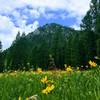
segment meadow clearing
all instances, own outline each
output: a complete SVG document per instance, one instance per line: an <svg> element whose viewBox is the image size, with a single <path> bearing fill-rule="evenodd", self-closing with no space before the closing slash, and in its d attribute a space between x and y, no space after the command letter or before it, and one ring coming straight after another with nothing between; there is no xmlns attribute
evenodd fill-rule
<svg viewBox="0 0 100 100"><path fill-rule="evenodd" d="M25 72L27 71L20 71L8 72L0 73L0 100L100 100L100 66L96 65L96 63L92 62L90 62L91 66L90 65L91 69L90 70L82 71L78 68L75 70L73 70L70 66L65 68L65 70L58 70L46 71L42 71L42 69L38 68L37 71L32 71L32 70Z"/></svg>

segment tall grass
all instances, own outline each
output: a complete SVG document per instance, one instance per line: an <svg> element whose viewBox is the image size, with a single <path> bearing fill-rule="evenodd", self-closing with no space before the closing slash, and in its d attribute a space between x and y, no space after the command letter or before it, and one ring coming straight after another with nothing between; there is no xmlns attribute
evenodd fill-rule
<svg viewBox="0 0 100 100"><path fill-rule="evenodd" d="M55 71L49 72L51 71L44 72L39 74L31 71L31 72L20 72L5 73L1 73L0 76L0 100L18 100L19 96L23 99L21 100L26 100L27 97L30 97L34 95L38 95L37 100L100 100L100 69L98 68L97 68L90 71L84 71L80 72L75 71L75 72L68 73L65 71ZM46 76L47 76L49 80L53 80L55 82L53 83L55 87L54 90L47 94L47 95L42 93L41 91L45 88L45 84L41 83L41 79Z"/></svg>

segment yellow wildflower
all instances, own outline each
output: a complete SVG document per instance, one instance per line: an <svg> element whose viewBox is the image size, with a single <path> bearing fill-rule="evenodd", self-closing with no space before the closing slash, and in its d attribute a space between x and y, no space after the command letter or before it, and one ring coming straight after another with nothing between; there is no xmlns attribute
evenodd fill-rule
<svg viewBox="0 0 100 100"><path fill-rule="evenodd" d="M90 59L89 64L92 65L92 61Z"/></svg>
<svg viewBox="0 0 100 100"><path fill-rule="evenodd" d="M80 68L78 67L77 66L76 70L79 74L80 71Z"/></svg>
<svg viewBox="0 0 100 100"><path fill-rule="evenodd" d="M73 72L73 68L72 70L71 66L68 66L66 69L67 72Z"/></svg>
<svg viewBox="0 0 100 100"><path fill-rule="evenodd" d="M97 65L94 61L92 65L94 67L96 67Z"/></svg>
<svg viewBox="0 0 100 100"><path fill-rule="evenodd" d="M43 72L41 68L38 68L37 71L38 73L42 73Z"/></svg>
<svg viewBox="0 0 100 100"><path fill-rule="evenodd" d="M55 87L54 85L50 85L45 88L47 89L42 90L42 93L47 94L51 92Z"/></svg>
<svg viewBox="0 0 100 100"><path fill-rule="evenodd" d="M44 94L48 94L48 93L47 89L43 89L42 92Z"/></svg>
<svg viewBox="0 0 100 100"><path fill-rule="evenodd" d="M44 83L48 83L48 80L46 75L45 77L41 79L41 82Z"/></svg>
<svg viewBox="0 0 100 100"><path fill-rule="evenodd" d="M97 65L95 62L90 60L89 63L91 67L96 67Z"/></svg>
<svg viewBox="0 0 100 100"><path fill-rule="evenodd" d="M21 96L19 96L18 100L22 100Z"/></svg>
<svg viewBox="0 0 100 100"><path fill-rule="evenodd" d="M29 100L28 96L26 99L27 100Z"/></svg>
<svg viewBox="0 0 100 100"><path fill-rule="evenodd" d="M79 67L77 67L77 70L79 70Z"/></svg>

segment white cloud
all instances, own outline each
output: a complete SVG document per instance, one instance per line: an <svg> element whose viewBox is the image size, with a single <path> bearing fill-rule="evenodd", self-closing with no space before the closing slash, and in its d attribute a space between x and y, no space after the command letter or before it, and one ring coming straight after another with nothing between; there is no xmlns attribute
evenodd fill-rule
<svg viewBox="0 0 100 100"><path fill-rule="evenodd" d="M34 21L32 24L26 25L24 24L22 28L19 30L26 33L27 34L35 30L35 28L36 30L39 25L39 22L38 21Z"/></svg>
<svg viewBox="0 0 100 100"><path fill-rule="evenodd" d="M16 9L17 8L21 8L26 6L27 5L31 6L33 8L48 8L54 10L61 10L59 9L65 10L70 13L74 13L74 15L81 16L83 16L89 8L89 4L90 0L51 0L53 1L49 0L19 0L21 1L15 0L6 0L8 1L4 0L0 0L0 12L4 12L8 13Z"/></svg>
<svg viewBox="0 0 100 100"><path fill-rule="evenodd" d="M80 26L76 24L73 25L69 27L71 27L75 29L76 30L80 30Z"/></svg>
<svg viewBox="0 0 100 100"><path fill-rule="evenodd" d="M67 2L67 10L68 10L70 14L78 16L84 16L84 15L89 8L89 6L90 0L66 0Z"/></svg>
<svg viewBox="0 0 100 100"><path fill-rule="evenodd" d="M26 25L25 24L23 21L22 26L24 27L19 27L19 28L15 26L13 22L11 21L9 17L3 16L0 15L0 40L2 41L3 45L3 49L5 49L9 47L14 39L15 39L16 35L18 32L19 30L21 33L24 32L28 33L33 31L37 28L39 24L38 21L33 22L32 24Z"/></svg>
<svg viewBox="0 0 100 100"><path fill-rule="evenodd" d="M10 13L17 8L21 8L25 6L26 5L23 1L22 3L22 0L18 1L19 0L6 0L8 1L4 0L0 0L0 13Z"/></svg>
<svg viewBox="0 0 100 100"><path fill-rule="evenodd" d="M81 22L82 17L84 16L86 12L89 8L89 4L90 0L19 0L0 0L0 39L2 40L4 47L5 48L9 47L11 43L14 39L18 31L29 33L30 32L35 30L39 25L38 18L42 16L46 18L47 19L51 19L60 18L64 20L67 18L73 17L77 18L77 22L73 25L71 26L77 29L79 28L79 25ZM60 13L62 14L55 16L55 14L53 13L47 13L50 11L57 11L59 12L60 10L65 11L63 12L67 14ZM33 16L33 19L31 24L27 25L27 20L30 19L30 16ZM23 14L19 11L15 9L21 9L23 8L22 12L23 11L28 13L27 14ZM6 17L10 15L12 15L14 17L14 21L12 21L10 17ZM31 7L31 9L28 9L27 6ZM17 25L18 27L15 26ZM4 15L6 16L3 16Z"/></svg>
<svg viewBox="0 0 100 100"><path fill-rule="evenodd" d="M47 9L55 11L63 10L69 13L67 16L70 17L83 17L88 9L89 9L89 6L90 0L51 0L53 1L49 0L19 0L21 1L15 0L0 0L0 12L1 14L4 13L8 14L13 12L14 14L15 12L15 16L19 16L20 15L16 12L15 11L16 8L22 8L28 6L29 6L33 9L30 10L30 13L34 16L36 17L34 18L39 18L40 16L40 14L44 14L46 10L49 10ZM30 9L25 9L28 10Z"/></svg>
<svg viewBox="0 0 100 100"><path fill-rule="evenodd" d="M82 19L81 15L80 17L76 17L77 21L76 19L75 25L74 23L72 26L69 26L77 30L80 30L80 24Z"/></svg>
<svg viewBox="0 0 100 100"><path fill-rule="evenodd" d="M33 17L36 18L36 19L40 17L40 15L39 11L36 10L38 9L34 9L30 10L30 12L31 16L35 16Z"/></svg>
<svg viewBox="0 0 100 100"><path fill-rule="evenodd" d="M12 32L14 28L15 28L13 23L11 22L9 18L4 16L0 16L0 39L2 42L4 47L2 48L6 48L9 47L11 43L14 38L15 33L14 35Z"/></svg>

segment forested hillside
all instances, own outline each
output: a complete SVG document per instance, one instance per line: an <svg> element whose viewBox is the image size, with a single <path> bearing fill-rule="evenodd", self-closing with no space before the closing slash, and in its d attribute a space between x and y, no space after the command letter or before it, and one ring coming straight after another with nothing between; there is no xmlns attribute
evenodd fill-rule
<svg viewBox="0 0 100 100"><path fill-rule="evenodd" d="M26 35L23 32L22 36L19 31L18 33L15 40L13 42L11 46L11 47L4 51L2 51L2 45L0 41L0 69L1 71L6 70L19 70L17 69L25 70L23 69L28 70L31 68L35 69L38 67L40 67L44 69L62 69L64 68L64 64L70 65L75 67L79 66L79 67L83 65L85 69L85 67L88 63L89 60L95 60L95 56L96 57L100 58L100 0L92 0L90 5L90 9L85 16L82 21L81 26L80 24L81 30L79 31L77 31L73 29L63 26L54 23L50 24L47 24L41 27L40 27L33 32Z"/></svg>

